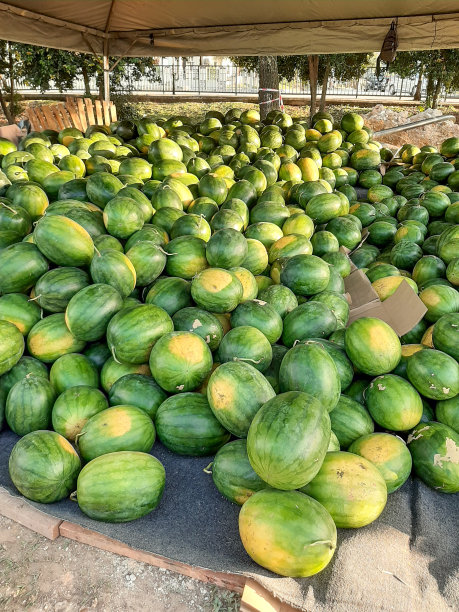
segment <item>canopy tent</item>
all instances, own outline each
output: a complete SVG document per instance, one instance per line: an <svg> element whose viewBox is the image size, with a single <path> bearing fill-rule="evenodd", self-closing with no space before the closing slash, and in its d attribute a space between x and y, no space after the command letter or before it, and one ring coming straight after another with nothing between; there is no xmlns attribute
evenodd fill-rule
<svg viewBox="0 0 459 612"><path fill-rule="evenodd" d="M77 51L116 56L150 56L306 54L379 51L392 19L398 18L399 51L457 47L459 30L459 6L457 0L180 0L89 0L77 2L73 0L0 0L0 39Z"/></svg>

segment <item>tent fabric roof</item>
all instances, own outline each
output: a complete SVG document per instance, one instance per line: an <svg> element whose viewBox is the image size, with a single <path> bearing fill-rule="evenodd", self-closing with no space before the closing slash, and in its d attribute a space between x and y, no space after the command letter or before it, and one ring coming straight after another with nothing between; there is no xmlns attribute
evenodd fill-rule
<svg viewBox="0 0 459 612"><path fill-rule="evenodd" d="M457 0L283 0L82 0L0 0L0 39L77 51L102 53L108 43L109 55L151 56L301 54L379 51L393 18L398 18L399 50L413 50L458 47L459 7Z"/></svg>

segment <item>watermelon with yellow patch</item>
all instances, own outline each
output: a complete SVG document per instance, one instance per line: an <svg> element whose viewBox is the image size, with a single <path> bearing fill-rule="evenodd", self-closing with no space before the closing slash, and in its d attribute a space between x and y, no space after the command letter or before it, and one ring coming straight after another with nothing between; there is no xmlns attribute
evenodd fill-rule
<svg viewBox="0 0 459 612"><path fill-rule="evenodd" d="M76 442L81 456L85 461L89 461L101 455L121 451L130 451L149 452L154 444L156 434L152 420L144 411L136 407L127 405L122 405L109 408L97 413L88 420L76 436Z"/></svg>

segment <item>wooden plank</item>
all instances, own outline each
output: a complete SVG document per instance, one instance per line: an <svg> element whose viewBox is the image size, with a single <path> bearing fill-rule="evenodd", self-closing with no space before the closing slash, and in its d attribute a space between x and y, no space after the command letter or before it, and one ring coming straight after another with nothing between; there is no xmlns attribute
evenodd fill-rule
<svg viewBox="0 0 459 612"><path fill-rule="evenodd" d="M52 106L42 106L41 110L46 120L46 124L47 128L59 131L62 129L60 123L58 122Z"/></svg>
<svg viewBox="0 0 459 612"><path fill-rule="evenodd" d="M297 608L294 608L287 603L282 602L266 589L255 581L251 579L247 579L243 592L241 601L240 610L242 612L297 612Z"/></svg>
<svg viewBox="0 0 459 612"><path fill-rule="evenodd" d="M223 573L192 566L177 561L171 560L156 554L136 549L116 540L67 521L63 521L59 526L60 535L95 547L104 550L155 566L173 571L204 582L209 582L230 590L242 593L246 579L243 575Z"/></svg>
<svg viewBox="0 0 459 612"><path fill-rule="evenodd" d="M62 522L61 519L56 518L42 512L29 504L22 498L12 496L5 490L0 488L0 514L15 521L20 524L46 537L51 540L54 540L60 536L59 526Z"/></svg>
<svg viewBox="0 0 459 612"><path fill-rule="evenodd" d="M69 127L73 127L72 124L70 117L65 106L65 104L61 103L54 106L56 113L61 119L63 126L63 128Z"/></svg>
<svg viewBox="0 0 459 612"><path fill-rule="evenodd" d="M56 129L58 131L59 131L65 127L59 111L56 104L51 106L46 106L47 110L46 113L48 113L49 120L53 120L55 127L52 129Z"/></svg>
<svg viewBox="0 0 459 612"><path fill-rule="evenodd" d="M111 121L110 120L109 103L108 103L104 100L102 103L104 120L104 124L108 126L109 126Z"/></svg>
<svg viewBox="0 0 459 612"><path fill-rule="evenodd" d="M77 110L73 100L69 98L67 98L65 106L66 106L66 109L69 114L74 127L81 131L82 129Z"/></svg>
<svg viewBox="0 0 459 612"><path fill-rule="evenodd" d="M44 113L43 112L43 107L39 106L34 108L35 114L38 119L39 122L42 127L41 130L47 129L49 128L48 121Z"/></svg>
<svg viewBox="0 0 459 612"><path fill-rule="evenodd" d="M34 107L30 107L26 109L26 115L31 125L31 129L34 131L41 131L41 127L40 122L37 116L36 115Z"/></svg>
<svg viewBox="0 0 459 612"><path fill-rule="evenodd" d="M103 125L102 108L101 101L96 99L94 103L95 107L96 117L96 121L97 125Z"/></svg>
<svg viewBox="0 0 459 612"><path fill-rule="evenodd" d="M88 126L88 122L86 116L86 111L83 99L77 97L76 102L79 116L83 131L87 131L86 130Z"/></svg>
<svg viewBox="0 0 459 612"><path fill-rule="evenodd" d="M115 106L114 102L110 102L110 110L111 120L112 122L116 122L117 120L117 115L116 104Z"/></svg>
<svg viewBox="0 0 459 612"><path fill-rule="evenodd" d="M95 120L94 112L94 108L92 100L89 98L85 98L84 101L85 107L86 105L86 110L88 118L89 125L95 125L96 121Z"/></svg>

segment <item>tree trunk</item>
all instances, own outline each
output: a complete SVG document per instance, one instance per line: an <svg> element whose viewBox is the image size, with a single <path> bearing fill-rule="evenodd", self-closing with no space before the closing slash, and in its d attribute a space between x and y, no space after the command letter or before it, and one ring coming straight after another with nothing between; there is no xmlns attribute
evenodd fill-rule
<svg viewBox="0 0 459 612"><path fill-rule="evenodd" d="M8 123L8 124L12 124L13 122L12 118L9 111L2 89L0 87L0 106L3 112Z"/></svg>
<svg viewBox="0 0 459 612"><path fill-rule="evenodd" d="M416 101L421 101L422 80L423 76L424 68L424 66L421 66L421 67L416 88L415 94L413 99Z"/></svg>
<svg viewBox="0 0 459 612"><path fill-rule="evenodd" d="M15 91L14 82L14 63L10 48L8 50L9 68L9 75L10 79L9 90L10 101L9 106L9 112L10 118L9 122L12 124L15 122L16 114Z"/></svg>
<svg viewBox="0 0 459 612"><path fill-rule="evenodd" d="M91 95L90 85L90 81L87 69L85 66L82 66L82 75L84 83L85 95L86 97L90 97Z"/></svg>
<svg viewBox="0 0 459 612"><path fill-rule="evenodd" d="M316 111L317 84L318 76L318 67L319 57L312 55L308 56L309 72L309 79L311 92L310 113L310 120Z"/></svg>
<svg viewBox="0 0 459 612"><path fill-rule="evenodd" d="M327 63L325 69L322 85L321 97L319 109L320 111L324 111L325 110L326 102L326 98L328 85L328 81L330 72L330 63L327 59Z"/></svg>
<svg viewBox="0 0 459 612"><path fill-rule="evenodd" d="M433 94L434 86L434 80L432 74L430 73L428 77L428 79L426 91L426 106L427 108L431 107L432 103Z"/></svg>
<svg viewBox="0 0 459 612"><path fill-rule="evenodd" d="M265 118L269 111L280 108L279 93L279 80L277 60L277 56L259 56L258 62L259 68L259 91L258 98L260 109L261 120ZM264 89L275 90L273 91L261 91Z"/></svg>
<svg viewBox="0 0 459 612"><path fill-rule="evenodd" d="M432 103L432 109L436 109L438 105L438 98L440 93L442 82L442 81L441 77L439 77L436 82L435 87L433 92Z"/></svg>

